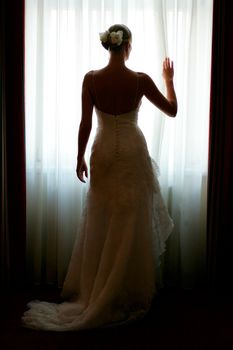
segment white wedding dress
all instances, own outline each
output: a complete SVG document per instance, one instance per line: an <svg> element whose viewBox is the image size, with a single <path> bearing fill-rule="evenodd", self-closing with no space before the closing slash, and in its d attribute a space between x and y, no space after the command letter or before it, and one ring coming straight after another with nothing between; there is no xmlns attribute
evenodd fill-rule
<svg viewBox="0 0 233 350"><path fill-rule="evenodd" d="M124 323L140 317L146 313L156 292L160 256L165 251L165 242L172 230L173 224L162 199L156 172L156 165L152 161L149 155L145 139L137 124L138 108L128 113L117 115L112 115L96 110L98 118L98 127L92 150L90 161L90 186L87 197L80 230L77 238L64 284L62 294L66 301L60 304L36 301L28 303L29 310L24 313L23 320L24 326L31 328L58 331L71 331L108 326Z"/></svg>

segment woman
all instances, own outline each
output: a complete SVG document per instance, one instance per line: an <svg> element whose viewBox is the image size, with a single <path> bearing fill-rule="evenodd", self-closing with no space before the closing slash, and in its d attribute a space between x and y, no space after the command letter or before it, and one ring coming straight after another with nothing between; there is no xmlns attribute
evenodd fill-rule
<svg viewBox="0 0 233 350"><path fill-rule="evenodd" d="M95 107L98 118L98 129L92 148L90 163L90 184L80 232L77 238L61 295L66 301L60 304L41 302L33 302L29 304L30 309L24 314L23 321L25 326L33 328L58 331L75 330L107 326L127 322L142 316L146 313L156 292L157 274L160 255L165 251L165 242L171 232L173 224L161 197L158 181L149 156L145 139L137 124L138 112L142 97L146 96L153 104L170 116L176 116L177 104L173 83L173 65L167 57L163 64L163 76L166 84L167 99L161 94L152 80L148 75L130 70L125 66L125 61L130 57L132 36L130 31L125 25L114 25L105 32L100 34L101 44L111 53L108 65L102 69L87 73L84 78L82 92L82 119L80 124L78 141L77 176L83 183L88 175L88 171L84 156L92 124L93 107Z"/></svg>

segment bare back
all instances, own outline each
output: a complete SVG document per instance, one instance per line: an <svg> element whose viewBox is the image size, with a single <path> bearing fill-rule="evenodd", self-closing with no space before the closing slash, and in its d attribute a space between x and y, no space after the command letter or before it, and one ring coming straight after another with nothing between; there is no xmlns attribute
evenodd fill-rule
<svg viewBox="0 0 233 350"><path fill-rule="evenodd" d="M94 104L99 110L106 112L110 114L122 114L133 110L137 108L142 97L140 86L140 74L129 69L125 67L115 70L111 67L106 67L100 70L90 72L89 85Z"/></svg>
<svg viewBox="0 0 233 350"><path fill-rule="evenodd" d="M176 111L176 106L174 107L173 102L170 102L159 90L151 78L146 74L133 71L124 66L119 68L109 65L107 67L87 73L84 79L84 85L82 86L87 88L82 91L89 91L89 97L84 94L83 105L83 115L89 115L89 118L92 111L92 106L95 105L101 111L114 115L126 113L136 109L139 105L143 95L157 107L167 114L173 116Z"/></svg>

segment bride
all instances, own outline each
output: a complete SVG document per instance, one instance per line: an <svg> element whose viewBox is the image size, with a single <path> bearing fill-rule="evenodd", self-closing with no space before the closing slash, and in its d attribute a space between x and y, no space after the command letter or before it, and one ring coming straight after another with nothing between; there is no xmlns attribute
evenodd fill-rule
<svg viewBox="0 0 233 350"><path fill-rule="evenodd" d="M79 233L76 240L62 292L63 302L59 304L37 301L33 301L28 304L29 309L23 315L23 325L30 328L59 331L72 331L91 328L104 327L128 322L144 315L148 310L156 291L160 258L165 249L165 243L173 228L173 224L162 199L155 166L149 155L145 139L137 123L139 109L143 95L168 116L175 117L177 110L177 103L173 83L173 64L167 57L163 63L163 75L166 86L166 98L161 94L152 80L148 75L130 70L126 67L125 62L130 56L132 39L131 31L124 25L113 25L105 32L100 34L101 45L111 53L108 65L102 69L88 72L84 78L82 90L82 115L78 139L77 176L83 183L88 175L88 169L84 156L92 125L93 108L95 108L98 119L98 126L90 157L90 185Z"/></svg>

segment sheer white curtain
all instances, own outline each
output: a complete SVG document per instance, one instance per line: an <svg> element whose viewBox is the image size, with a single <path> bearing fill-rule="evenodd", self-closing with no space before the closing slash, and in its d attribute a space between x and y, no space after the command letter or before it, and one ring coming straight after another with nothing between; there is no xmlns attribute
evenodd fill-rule
<svg viewBox="0 0 233 350"><path fill-rule="evenodd" d="M151 154L160 167L160 182L163 194L175 224L174 232L168 242L168 247L164 260L164 278L168 284L180 284L188 287L194 285L202 276L205 264L205 226L208 138L208 123L210 80L210 65L212 22L212 0L144 0L26 0L26 28L25 32L26 54L26 139L27 171L27 248L29 277L35 283L57 283L61 285L65 275L82 210L82 205L87 187L77 181L75 173L77 149L77 136L81 108L80 104L81 86L84 74L91 69L98 69L108 62L108 54L100 45L98 33L105 30L114 23L124 23L129 26L133 34L133 48L130 59L127 64L130 69L147 72L155 81L160 90L164 93L164 85L161 74L163 58L167 55L174 59L175 71L175 84L179 106L178 116L174 119L165 116L145 99L142 104L139 123L146 137ZM94 133L93 129L89 143L88 154ZM94 116L94 130L97 121Z"/></svg>

